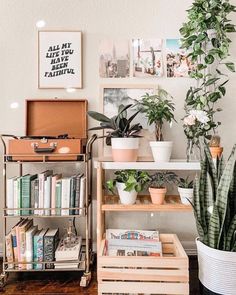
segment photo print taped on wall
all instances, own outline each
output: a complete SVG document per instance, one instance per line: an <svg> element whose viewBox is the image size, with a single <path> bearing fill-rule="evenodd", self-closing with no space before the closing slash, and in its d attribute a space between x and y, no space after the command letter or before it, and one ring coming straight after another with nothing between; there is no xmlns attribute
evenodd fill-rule
<svg viewBox="0 0 236 295"><path fill-rule="evenodd" d="M38 70L38 84L39 88L82 88L82 33L79 31L39 31L38 40L38 55L39 59Z"/></svg>
<svg viewBox="0 0 236 295"><path fill-rule="evenodd" d="M127 40L119 40L105 39L100 41L99 50L99 74L101 78L122 78L129 77L130 73L130 66L129 41Z"/></svg>
<svg viewBox="0 0 236 295"><path fill-rule="evenodd" d="M194 64L193 64L188 56L188 52L186 50L179 48L181 47L180 40L181 39L167 39L166 42L166 53L167 77L189 77L191 73L194 69Z"/></svg>
<svg viewBox="0 0 236 295"><path fill-rule="evenodd" d="M134 77L146 78L151 77L161 77L163 74L163 39L132 39L133 57L133 68L134 66L133 73Z"/></svg>

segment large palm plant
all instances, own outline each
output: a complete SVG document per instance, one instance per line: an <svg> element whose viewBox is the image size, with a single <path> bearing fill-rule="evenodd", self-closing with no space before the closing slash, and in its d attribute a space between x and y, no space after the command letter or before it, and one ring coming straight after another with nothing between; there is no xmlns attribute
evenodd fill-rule
<svg viewBox="0 0 236 295"><path fill-rule="evenodd" d="M194 204L193 204L199 237L204 244L212 248L227 251L236 251L236 165L234 157L236 146L235 144L227 162L225 165L223 157L215 163L213 161L208 146L205 144L203 149L201 163L201 169L200 176L196 178L194 188Z"/></svg>

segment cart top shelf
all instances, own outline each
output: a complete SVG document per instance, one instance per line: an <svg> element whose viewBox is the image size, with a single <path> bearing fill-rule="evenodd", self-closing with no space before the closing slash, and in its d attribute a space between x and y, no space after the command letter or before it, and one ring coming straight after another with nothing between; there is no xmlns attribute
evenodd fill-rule
<svg viewBox="0 0 236 295"><path fill-rule="evenodd" d="M102 168L108 170L134 169L147 170L184 170L199 171L200 169L200 162L196 161L191 162L187 162L186 159L173 159L172 158L170 162L164 162L162 163L158 162L154 162L152 158L145 157L139 158L137 162L114 162L113 163L112 158L106 157L105 158L101 158L95 159L94 165L96 169L97 168L98 168L100 162Z"/></svg>

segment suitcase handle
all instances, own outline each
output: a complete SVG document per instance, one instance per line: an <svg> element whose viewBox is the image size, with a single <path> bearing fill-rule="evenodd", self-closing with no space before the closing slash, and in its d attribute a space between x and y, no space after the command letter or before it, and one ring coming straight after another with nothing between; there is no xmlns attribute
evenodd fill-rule
<svg viewBox="0 0 236 295"><path fill-rule="evenodd" d="M55 147L40 148L36 146L34 148L34 152L37 153L50 153L54 152L56 147L54 146Z"/></svg>

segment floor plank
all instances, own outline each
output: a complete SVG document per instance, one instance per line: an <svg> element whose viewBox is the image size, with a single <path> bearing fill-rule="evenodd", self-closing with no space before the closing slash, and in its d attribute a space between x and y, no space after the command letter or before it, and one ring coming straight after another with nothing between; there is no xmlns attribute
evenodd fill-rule
<svg viewBox="0 0 236 295"><path fill-rule="evenodd" d="M96 274L94 271L90 286L87 288L82 288L79 286L81 273L69 272L49 273L43 272L45 273L29 273L11 274L9 277L8 282L4 290L0 293L6 295L50 295L59 295L63 294L74 295L93 295L97 294ZM198 280L198 276L197 257L191 256L189 260L190 262L190 295L199 295Z"/></svg>

